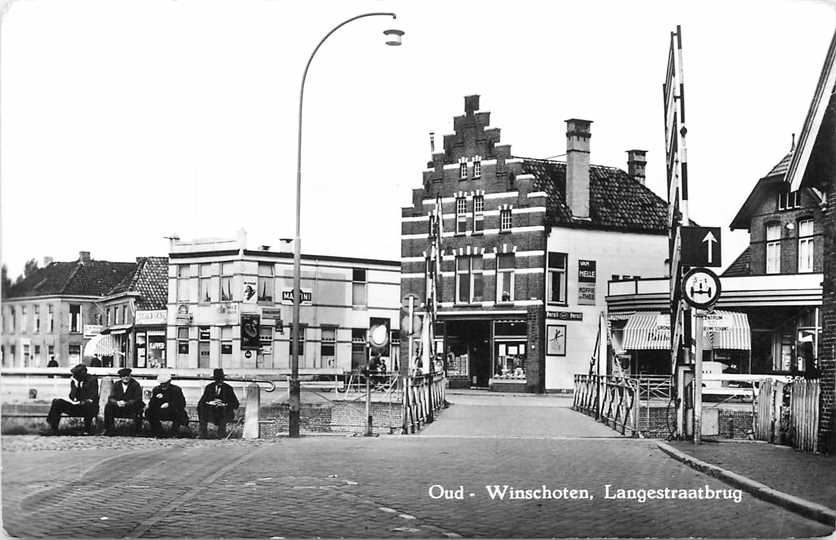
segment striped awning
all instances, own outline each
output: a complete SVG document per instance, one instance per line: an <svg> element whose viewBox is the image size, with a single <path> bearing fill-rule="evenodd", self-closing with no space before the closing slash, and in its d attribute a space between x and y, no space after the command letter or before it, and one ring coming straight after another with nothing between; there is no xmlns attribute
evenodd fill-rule
<svg viewBox="0 0 836 540"><path fill-rule="evenodd" d="M96 355L103 356L117 355L121 354L119 342L118 342L116 337L110 334L99 334L90 339L85 346L83 353L84 357L91 357Z"/></svg>
<svg viewBox="0 0 836 540"><path fill-rule="evenodd" d="M703 346L707 348L727 350L751 350L751 334L747 315L744 313L716 310L706 317L703 334L704 338ZM627 350L670 350L670 323L669 315L655 312L641 312L631 315L624 329L623 348Z"/></svg>

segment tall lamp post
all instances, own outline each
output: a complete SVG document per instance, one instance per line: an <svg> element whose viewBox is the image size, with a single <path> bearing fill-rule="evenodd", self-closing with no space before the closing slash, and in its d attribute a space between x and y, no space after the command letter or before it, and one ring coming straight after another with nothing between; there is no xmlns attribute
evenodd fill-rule
<svg viewBox="0 0 836 540"><path fill-rule="evenodd" d="M299 326L301 295L300 242L301 184L302 132L303 108L304 91L307 74L314 56L325 41L340 28L353 21L363 18L375 16L389 16L396 20L396 14L387 12L374 12L358 15L350 18L337 25L322 38L311 54L306 65L301 82L299 103L298 124L296 201L294 255L293 300L291 341L291 378L289 384L289 437L299 437L300 427L300 403L299 362ZM400 45L403 31L391 29L384 32L387 38L386 44L392 46Z"/></svg>

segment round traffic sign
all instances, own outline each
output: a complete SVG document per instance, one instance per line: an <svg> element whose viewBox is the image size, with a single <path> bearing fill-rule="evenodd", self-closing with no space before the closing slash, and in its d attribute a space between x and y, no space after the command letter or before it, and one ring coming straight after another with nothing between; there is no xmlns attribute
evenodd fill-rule
<svg viewBox="0 0 836 540"><path fill-rule="evenodd" d="M708 308L714 304L719 299L721 292L721 285L718 276L713 272L706 268L697 267L692 269L685 274L682 283L682 290L683 296L686 302L693 307L701 309Z"/></svg>
<svg viewBox="0 0 836 540"><path fill-rule="evenodd" d="M381 324L370 327L369 334L369 344L373 346L373 347L382 348L386 346L388 342L388 331L386 325Z"/></svg>

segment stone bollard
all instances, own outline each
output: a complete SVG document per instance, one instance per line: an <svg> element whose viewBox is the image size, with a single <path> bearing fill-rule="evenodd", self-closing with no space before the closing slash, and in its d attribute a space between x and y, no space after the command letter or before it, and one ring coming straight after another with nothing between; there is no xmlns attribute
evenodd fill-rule
<svg viewBox="0 0 836 540"><path fill-rule="evenodd" d="M95 420L96 424L100 426L104 426L104 411L113 387L113 378L110 376L101 376L99 382L99 409L98 414Z"/></svg>
<svg viewBox="0 0 836 540"><path fill-rule="evenodd" d="M246 400L244 425L242 438L247 439L258 439L260 436L260 425L259 421L260 411L260 387L255 383L250 383L246 388Z"/></svg>

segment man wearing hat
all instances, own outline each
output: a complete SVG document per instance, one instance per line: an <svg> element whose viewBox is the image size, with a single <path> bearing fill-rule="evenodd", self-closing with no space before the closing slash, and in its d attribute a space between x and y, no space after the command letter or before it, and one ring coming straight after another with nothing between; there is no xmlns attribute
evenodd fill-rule
<svg viewBox="0 0 836 540"><path fill-rule="evenodd" d="M105 435L113 435L114 421L115 417L133 419L136 435L141 431L142 423L142 415L145 405L142 399L142 389L139 383L131 377L131 368L123 367L117 371L120 380L113 383L104 412L105 430Z"/></svg>
<svg viewBox="0 0 836 540"><path fill-rule="evenodd" d="M87 367L83 364L78 364L71 369L69 400L59 399L53 399L47 419L50 429L50 434L57 434L61 415L66 414L72 417L84 417L84 434L92 434L92 419L97 416L99 409L99 400L98 381L96 377L87 373Z"/></svg>
<svg viewBox="0 0 836 540"><path fill-rule="evenodd" d="M162 437L162 420L170 420L172 424L172 436L179 436L180 425L188 425L188 417L186 411L186 402L181 388L171 383L171 373L162 370L157 377L157 386L153 389L146 413L148 417L153 432L156 437Z"/></svg>
<svg viewBox="0 0 836 540"><path fill-rule="evenodd" d="M198 411L200 431L200 437L204 439L207 435L207 421L216 424L218 428L218 438L223 438L226 434L226 423L234 419L235 411L239 406L239 402L231 386L224 382L224 372L222 368L216 368L213 372L214 381L206 386L203 394L198 403Z"/></svg>

